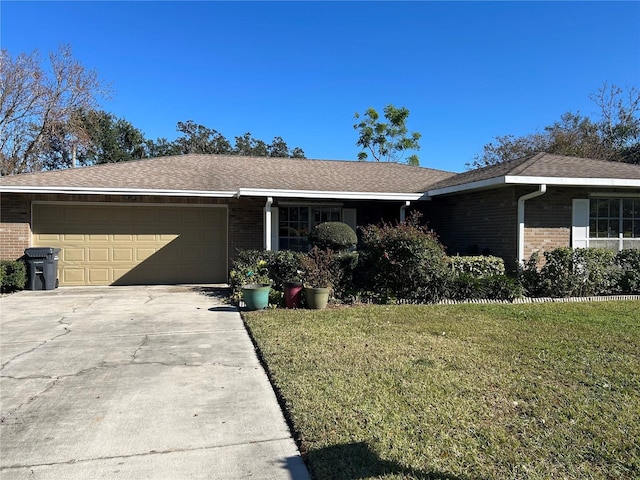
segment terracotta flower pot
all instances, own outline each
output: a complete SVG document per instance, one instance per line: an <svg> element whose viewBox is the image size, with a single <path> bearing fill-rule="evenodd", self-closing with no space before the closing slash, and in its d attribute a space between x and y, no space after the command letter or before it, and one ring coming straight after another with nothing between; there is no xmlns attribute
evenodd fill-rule
<svg viewBox="0 0 640 480"><path fill-rule="evenodd" d="M286 307L291 309L294 308L299 308L301 301L303 286L302 282L286 282L284 285L284 294Z"/></svg>

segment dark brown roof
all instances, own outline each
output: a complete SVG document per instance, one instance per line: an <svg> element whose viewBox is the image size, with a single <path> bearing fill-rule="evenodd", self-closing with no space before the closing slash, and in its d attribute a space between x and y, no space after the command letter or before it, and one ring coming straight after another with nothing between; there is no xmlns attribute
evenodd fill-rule
<svg viewBox="0 0 640 480"><path fill-rule="evenodd" d="M279 158L202 155L188 155L164 157L70 169L0 177L0 186L81 188L210 191L230 191L237 192L240 188L353 192L422 193L422 188L455 175L455 173L432 169L398 164L349 161L337 161Z"/></svg>
<svg viewBox="0 0 640 480"><path fill-rule="evenodd" d="M529 177L611 179L640 179L640 166L624 163L558 155L546 153L540 153L524 158L465 172L445 179L430 185L425 185L425 190L433 190L466 184L508 176Z"/></svg>

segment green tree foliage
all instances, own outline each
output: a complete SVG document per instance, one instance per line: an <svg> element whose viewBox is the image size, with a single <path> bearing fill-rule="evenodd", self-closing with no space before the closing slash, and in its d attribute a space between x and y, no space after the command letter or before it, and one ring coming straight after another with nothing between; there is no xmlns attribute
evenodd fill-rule
<svg viewBox="0 0 640 480"><path fill-rule="evenodd" d="M535 133L519 137L511 135L497 136L494 141L485 145L481 154L475 156L474 161L466 166L473 168L479 168L517 159L539 152L546 152L555 154L640 164L640 118L638 114L640 106L640 93L636 87L632 87L626 91L614 85L605 84L589 98L600 108L600 115L594 119L575 113L568 112L562 115L559 121L545 127L542 133Z"/></svg>
<svg viewBox="0 0 640 480"><path fill-rule="evenodd" d="M188 154L192 153L211 154L228 154L232 152L232 147L228 140L221 134L217 131L196 123L190 119L186 122L177 122L177 131L183 134L173 142L176 154Z"/></svg>
<svg viewBox="0 0 640 480"><path fill-rule="evenodd" d="M279 136L275 137L269 145L262 140L253 138L250 132L235 137L235 143L233 147L228 139L219 132L189 120L185 122L178 122L177 129L181 134L176 140L170 142L165 138L159 138L155 141L147 141L148 156L154 157L171 155L192 154L217 154L251 156L268 157L282 157L305 158L304 151L298 147L290 150L286 142Z"/></svg>
<svg viewBox="0 0 640 480"><path fill-rule="evenodd" d="M75 165L85 165L122 162L147 157L146 140L142 132L125 119L116 117L108 112L96 110L76 112L72 117L77 132L82 132L84 140L81 145L68 140L69 132L62 126L50 137L48 150L45 155L45 165L47 169L70 167Z"/></svg>
<svg viewBox="0 0 640 480"><path fill-rule="evenodd" d="M108 90L102 84L95 71L89 70L73 58L71 48L65 45L49 55L49 64L44 69L38 51L13 57L4 48L0 54L0 175L6 175L67 166L63 158L49 155L52 143L60 142L59 150L73 151L79 146L86 146L90 140L77 120L76 112L95 108L98 98L108 94Z"/></svg>
<svg viewBox="0 0 640 480"><path fill-rule="evenodd" d="M362 161L369 160L369 153L375 162L405 162L411 165L419 165L419 157L414 153L404 160L404 156L407 151L420 149L419 141L421 137L421 133L415 132L409 133L406 124L410 111L404 107L397 108L390 104L384 108L384 116L386 122L380 121L380 116L374 108L369 108L362 116L356 112L354 118L361 121L354 124L353 128L358 131L358 140L355 144L363 149L358 155L358 159Z"/></svg>

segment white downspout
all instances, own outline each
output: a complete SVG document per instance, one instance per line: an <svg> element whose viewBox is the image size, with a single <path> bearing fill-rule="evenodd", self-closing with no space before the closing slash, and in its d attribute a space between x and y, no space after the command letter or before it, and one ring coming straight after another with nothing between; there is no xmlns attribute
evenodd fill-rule
<svg viewBox="0 0 640 480"><path fill-rule="evenodd" d="M537 191L521 196L518 200L518 236L517 240L518 254L518 261L523 264L524 261L524 248L525 226L525 201L546 194L546 184L541 184Z"/></svg>
<svg viewBox="0 0 640 480"><path fill-rule="evenodd" d="M400 222L404 222L406 218L406 208L410 206L411 202L409 201L405 201L405 204L400 207Z"/></svg>
<svg viewBox="0 0 640 480"><path fill-rule="evenodd" d="M272 250L272 213L271 209L273 202L273 197L268 197L266 201L265 207L264 226L264 249L268 251Z"/></svg>

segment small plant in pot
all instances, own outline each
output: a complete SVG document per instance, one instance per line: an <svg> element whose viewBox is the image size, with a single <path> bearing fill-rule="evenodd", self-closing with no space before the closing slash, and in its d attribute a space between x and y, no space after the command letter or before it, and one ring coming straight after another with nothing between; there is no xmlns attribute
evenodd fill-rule
<svg viewBox="0 0 640 480"><path fill-rule="evenodd" d="M248 310L260 310L268 307L269 295L271 288L271 281L268 275L267 261L259 260L253 265L247 265L235 270L231 272L232 279L241 284L242 298Z"/></svg>
<svg viewBox="0 0 640 480"><path fill-rule="evenodd" d="M306 256L301 259L304 277L304 293L307 306L312 309L323 309L327 305L332 286L332 281L331 266L333 262L333 252L328 249L324 250L314 247Z"/></svg>
<svg viewBox="0 0 640 480"><path fill-rule="evenodd" d="M298 270L296 275L289 276L287 280L283 283L285 304L287 308L296 308L300 307L303 288L303 283L301 275L303 271Z"/></svg>

